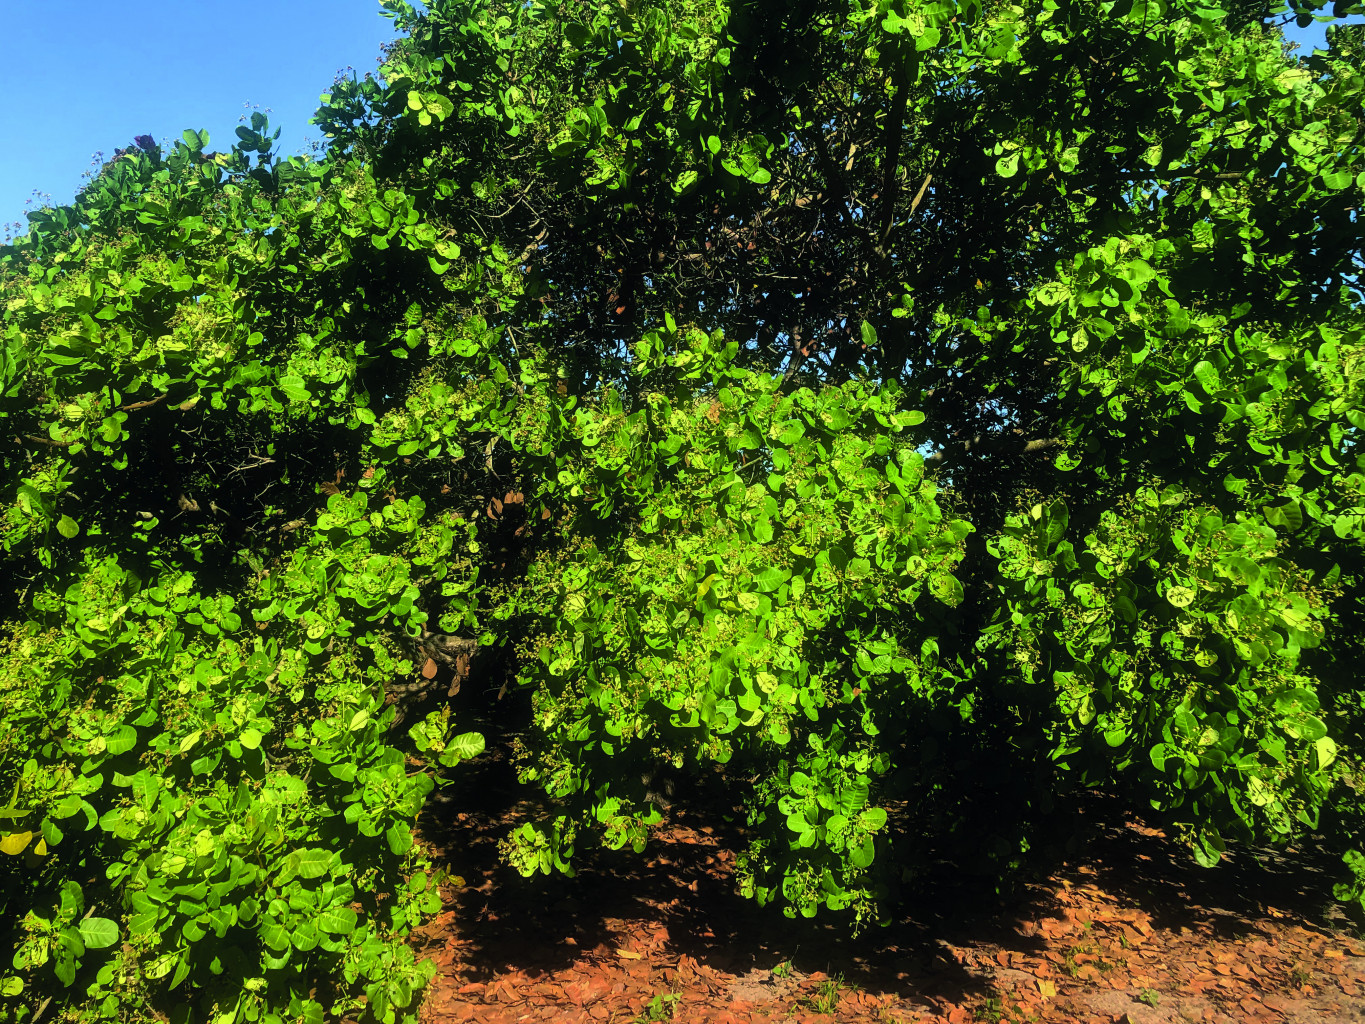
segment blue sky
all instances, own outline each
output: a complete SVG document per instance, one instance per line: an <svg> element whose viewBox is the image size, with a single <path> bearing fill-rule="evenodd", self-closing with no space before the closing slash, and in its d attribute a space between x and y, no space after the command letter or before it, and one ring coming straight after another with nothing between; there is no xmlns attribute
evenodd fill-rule
<svg viewBox="0 0 1365 1024"><path fill-rule="evenodd" d="M283 128L278 147L286 154L304 151L304 137L321 135L308 121L339 69L351 65L361 74L374 70L381 43L394 37L392 22L382 17L376 0L238 0L232 4L202 0L118 2L111 0L69 0L61 5L0 0L0 137L7 140L0 162L0 225L19 220L35 190L57 204L71 201L98 150L108 155L142 133L160 140L177 138L185 128L209 129L212 149L227 148L247 104L270 109L271 126Z"/></svg>
<svg viewBox="0 0 1365 1024"><path fill-rule="evenodd" d="M21 220L26 207L71 201L98 150L107 155L142 133L160 140L177 138L184 128L209 129L212 149L228 146L239 121L253 107L270 110L271 126L284 129L277 147L285 154L303 152L306 139L320 136L308 120L338 71L350 66L361 74L374 69L380 44L393 37L392 23L380 15L377 0L244 0L231 4L192 0L116 3L109 0L73 0L61 6L0 0L0 97L0 137L8 141L0 163L0 225ZM1323 41L1323 25L1289 32L1305 43Z"/></svg>

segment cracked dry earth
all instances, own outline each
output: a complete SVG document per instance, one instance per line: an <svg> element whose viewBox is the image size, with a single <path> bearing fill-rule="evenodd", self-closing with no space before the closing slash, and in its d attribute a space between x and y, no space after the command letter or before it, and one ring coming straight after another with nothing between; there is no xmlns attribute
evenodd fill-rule
<svg viewBox="0 0 1365 1024"><path fill-rule="evenodd" d="M732 895L733 857L709 828L694 828L683 812L653 838L645 856L604 854L585 859L576 877L527 882L497 863L496 843L522 814L466 811L426 822L425 839L464 885L447 889L447 908L416 935L416 947L440 967L422 1009L424 1024L558 1022L625 1024L665 1020L743 1024L771 1021L909 1024L989 1022L1365 1024L1365 948L1351 922L1331 917L1329 862L1266 863L1247 855L1212 872L1203 871L1162 834L1133 823L1095 827L1098 838L1082 863L1068 864L1013 905L986 904L966 890L940 893L914 919L853 938L818 921L795 924ZM494 777L459 788L507 792ZM484 775L511 775L495 762Z"/></svg>

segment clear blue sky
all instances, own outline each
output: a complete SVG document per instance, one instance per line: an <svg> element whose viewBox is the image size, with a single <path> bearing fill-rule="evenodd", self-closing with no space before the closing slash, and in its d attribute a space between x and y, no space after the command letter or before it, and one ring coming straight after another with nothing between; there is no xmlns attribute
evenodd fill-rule
<svg viewBox="0 0 1365 1024"><path fill-rule="evenodd" d="M228 147L247 103L270 109L271 128L283 128L277 147L286 154L302 152L305 138L321 135L308 121L339 70L351 65L361 74L375 69L380 44L393 38L393 23L381 16L378 0L240 0L231 4L204 0L144 0L132 3L113 0L75 0L58 4L0 0L0 137L6 141L0 157L0 224L18 221L35 189L56 204L71 201L98 150L108 155L142 133L161 140L178 138L185 128L209 129L212 149Z"/></svg>
<svg viewBox="0 0 1365 1024"><path fill-rule="evenodd" d="M0 137L7 141L0 162L0 225L21 220L27 204L70 202L98 150L108 155L142 133L160 140L175 139L184 128L209 129L213 148L226 148L248 104L270 109L271 126L284 129L277 147L285 154L302 152L307 138L320 137L308 120L338 71L349 65L361 74L374 69L381 42L393 38L392 23L380 15L377 0L245 0L230 4L197 0L126 2L78 0L56 5L0 0L0 97ZM1301 30L1289 27L1290 36L1306 44L1323 42L1323 25Z"/></svg>

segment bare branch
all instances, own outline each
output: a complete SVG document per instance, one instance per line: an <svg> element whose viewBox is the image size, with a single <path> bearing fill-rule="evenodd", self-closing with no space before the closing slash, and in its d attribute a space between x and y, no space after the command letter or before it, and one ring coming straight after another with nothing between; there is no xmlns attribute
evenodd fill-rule
<svg viewBox="0 0 1365 1024"><path fill-rule="evenodd" d="M152 399L126 404L119 407L119 411L133 411L153 407L166 400L167 394L164 393Z"/></svg>
<svg viewBox="0 0 1365 1024"><path fill-rule="evenodd" d="M920 188L912 201L910 209L910 215L913 216L922 200L932 179L932 174L927 174Z"/></svg>

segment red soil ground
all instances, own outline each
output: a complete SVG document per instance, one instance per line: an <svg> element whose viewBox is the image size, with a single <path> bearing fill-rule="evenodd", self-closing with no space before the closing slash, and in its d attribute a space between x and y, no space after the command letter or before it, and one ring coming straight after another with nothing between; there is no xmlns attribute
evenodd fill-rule
<svg viewBox="0 0 1365 1024"><path fill-rule="evenodd" d="M1365 1022L1365 944L1330 901L1330 877L1303 862L1263 862L1246 853L1213 871L1203 871L1162 834L1130 822L1101 829L1084 862L1067 864L1011 905L945 891L914 918L857 937L817 921L790 922L733 895L733 856L708 828L696 828L683 812L655 836L646 854L585 857L576 877L525 881L497 862L496 842L520 816L508 813L465 812L427 821L425 839L463 885L450 885L446 910L422 928L415 942L440 970L423 1007L423 1024L557 1022L623 1024L662 1020L724 1024L790 1021L806 1024L967 1024L973 1022L1340 1024ZM495 764L475 784L500 789L508 770Z"/></svg>

